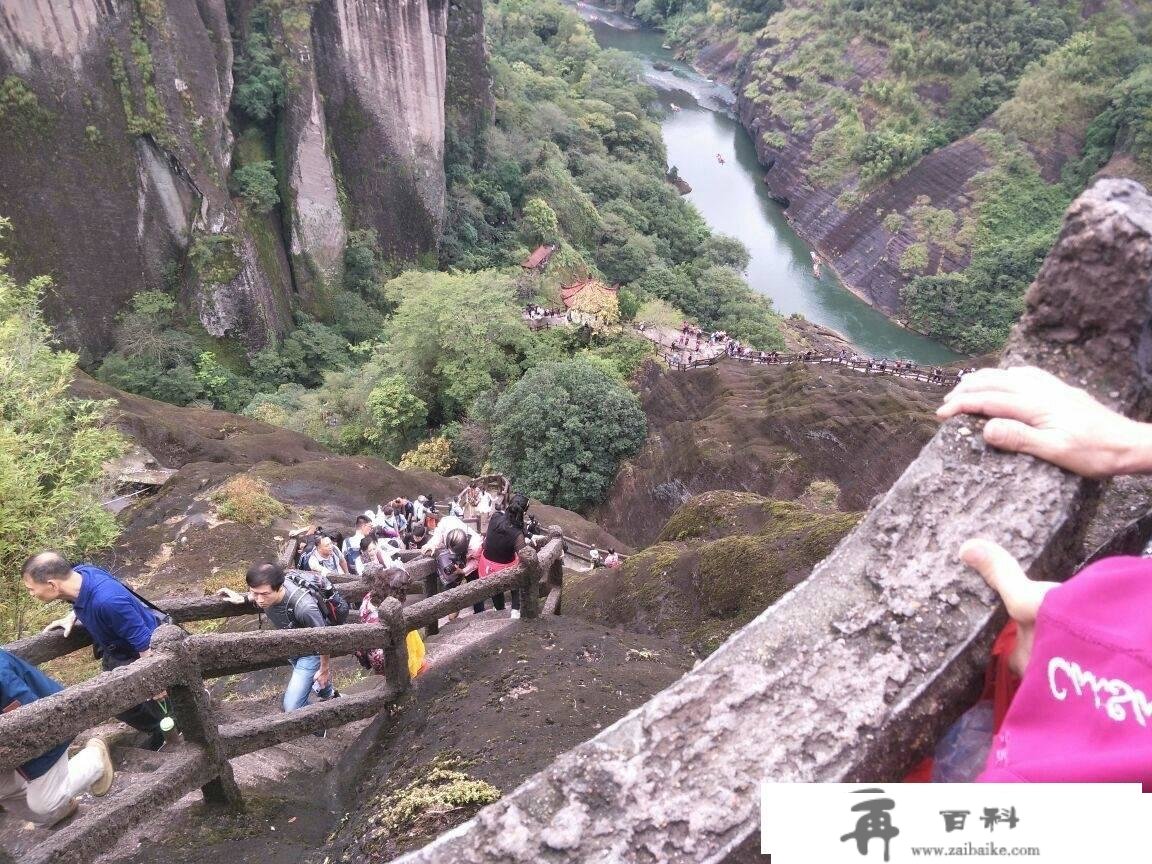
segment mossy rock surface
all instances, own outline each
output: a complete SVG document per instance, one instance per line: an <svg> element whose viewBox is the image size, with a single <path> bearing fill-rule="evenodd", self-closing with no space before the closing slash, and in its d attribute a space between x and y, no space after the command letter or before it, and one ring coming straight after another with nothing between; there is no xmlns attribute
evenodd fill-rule
<svg viewBox="0 0 1152 864"><path fill-rule="evenodd" d="M662 541L630 557L619 570L602 569L569 577L565 587L565 610L572 614L642 633L675 638L699 654L708 654L732 634L802 581L860 519L861 513L822 512L794 502L777 501L742 492L709 492L690 499L673 515L660 534Z"/></svg>

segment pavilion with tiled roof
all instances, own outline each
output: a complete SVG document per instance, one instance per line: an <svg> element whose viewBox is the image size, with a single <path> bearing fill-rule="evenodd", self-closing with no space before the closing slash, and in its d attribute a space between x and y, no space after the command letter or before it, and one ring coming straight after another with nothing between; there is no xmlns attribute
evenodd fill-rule
<svg viewBox="0 0 1152 864"><path fill-rule="evenodd" d="M527 259L524 260L521 265L525 270L541 270L547 265L557 248L555 245L541 245L536 248Z"/></svg>
<svg viewBox="0 0 1152 864"><path fill-rule="evenodd" d="M571 322L593 326L600 326L618 323L620 319L618 295L620 287L608 285L598 279L586 278L561 288L561 296Z"/></svg>

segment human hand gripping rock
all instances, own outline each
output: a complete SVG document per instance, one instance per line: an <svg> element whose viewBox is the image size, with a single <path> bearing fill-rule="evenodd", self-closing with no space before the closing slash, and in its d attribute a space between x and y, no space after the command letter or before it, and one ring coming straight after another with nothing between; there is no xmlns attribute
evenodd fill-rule
<svg viewBox="0 0 1152 864"><path fill-rule="evenodd" d="M1022 677L1031 655L1037 614L1045 595L1060 583L1030 580L1016 559L1005 549L993 541L981 538L974 538L967 541L960 547L959 554L962 561L980 573L989 586L998 592L1010 615L1017 625L1017 640L1008 661L1013 672Z"/></svg>
<svg viewBox="0 0 1152 864"><path fill-rule="evenodd" d="M936 414L942 420L964 413L990 416L983 433L986 443L997 448L1032 455L1084 476L1098 478L1127 473L1145 473L1152 470L1152 434L1148 425L1135 422L1104 406L1085 391L1066 384L1053 375L1035 367L1015 367L1006 369L983 369L965 376L947 396Z"/></svg>

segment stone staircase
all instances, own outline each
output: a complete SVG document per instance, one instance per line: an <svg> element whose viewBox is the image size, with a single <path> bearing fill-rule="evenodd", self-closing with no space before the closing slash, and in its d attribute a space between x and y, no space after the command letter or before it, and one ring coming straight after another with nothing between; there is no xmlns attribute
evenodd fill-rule
<svg viewBox="0 0 1152 864"><path fill-rule="evenodd" d="M266 794L273 788L280 799L298 797L314 804L319 800L335 800L337 769L346 753L355 753L370 746L376 735L377 719L366 719L328 730L326 738L309 736L232 759L233 774L242 791ZM114 720L76 738L77 747L94 734L104 738L111 748L118 775L108 796L100 800L86 794L80 796L81 814L108 806L140 780L192 749L177 734L160 753L140 748L145 736ZM210 688L221 725L277 712L289 672L286 666L217 679ZM467 609L455 620L442 619L439 635L425 638L428 668L447 667L471 648L518 624L506 611L487 610L478 615ZM203 798L198 790L183 797L176 805L148 814L142 825L124 835L115 847L98 859L98 864L112 864L134 855L144 838L157 838L198 810ZM5 850L18 862L25 852L48 837L48 832L11 817L0 817L0 861ZM384 679L363 671L353 656L333 659L333 674L341 693L357 693L382 684ZM256 629L254 620L239 624L238 629ZM52 830L67 830L71 818Z"/></svg>

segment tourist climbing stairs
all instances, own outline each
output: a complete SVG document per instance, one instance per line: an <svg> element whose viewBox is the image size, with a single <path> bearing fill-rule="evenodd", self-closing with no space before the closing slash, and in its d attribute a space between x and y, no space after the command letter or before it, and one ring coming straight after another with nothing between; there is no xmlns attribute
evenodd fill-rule
<svg viewBox="0 0 1152 864"><path fill-rule="evenodd" d="M438 593L435 588L408 606L391 599L381 607L381 624L349 624L318 629L260 630L256 608L212 598L159 601L177 622L228 618L226 629L193 635L170 624L157 630L150 656L0 717L0 760L12 765L45 750L62 737L75 737L79 745L96 733L110 742L119 776L110 793L100 800L86 796L80 812L56 830L25 830L17 820L3 819L0 858L35 864L97 860L101 855L128 856L145 833L154 838L173 820L202 801L218 807L241 808L245 793L276 788L278 796L293 788L314 800L344 754L374 737L389 716L389 706L403 702L411 691L405 637L410 630L425 630L428 665L445 667L480 644L522 624L504 612L471 613L473 604L514 589L521 591L523 619L559 614L565 542L559 527L553 527L540 551L524 550L519 564L493 576ZM280 705L287 674L283 658L318 653L332 655L334 681L342 696L285 714ZM180 731L159 753L140 748L143 736L113 719L113 715L159 691L167 690ZM81 633L67 638L58 633L40 634L5 647L33 664L86 648ZM352 655L355 650L384 649L386 675L365 673ZM429 558L405 564L416 584L436 585ZM355 605L367 589L358 579L336 586Z"/></svg>

